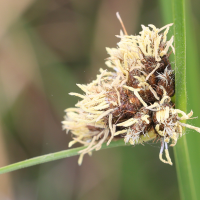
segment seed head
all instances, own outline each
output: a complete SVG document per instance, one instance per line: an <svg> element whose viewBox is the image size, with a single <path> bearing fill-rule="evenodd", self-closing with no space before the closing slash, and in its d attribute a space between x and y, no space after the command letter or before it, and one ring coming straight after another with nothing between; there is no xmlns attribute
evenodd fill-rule
<svg viewBox="0 0 200 200"><path fill-rule="evenodd" d="M139 142L144 135L148 135L148 131L154 129L155 135L161 142L161 148L159 158L165 163L172 164L168 150L168 143L172 141L171 146L176 145L178 138L182 136L182 126L194 129L200 133L200 129L180 122L182 120L190 119L193 113L186 114L185 112L174 108L171 99L175 92L175 83L174 74L169 59L170 54L175 52L173 45L173 36L167 41L167 34L170 27L174 24L169 24L159 29L152 25L146 27L142 24L142 31L137 36L128 35L119 14L117 15L123 27L124 33L121 31L117 37L120 38L116 48L106 48L109 55L106 61L106 65L111 71L100 69L100 73L94 81L86 85L77 84L85 94L71 93L69 94L77 96L82 99L76 104L76 108L72 108L66 109L66 115L63 124L63 129L72 133L74 139L69 143L69 147L78 142L87 147L80 152L79 164L81 164L84 155L90 153L94 150L99 150L106 140L108 146L113 139L123 137L125 142L134 145ZM165 148L166 161L162 157L162 153ZM168 53L170 48L171 52Z"/></svg>

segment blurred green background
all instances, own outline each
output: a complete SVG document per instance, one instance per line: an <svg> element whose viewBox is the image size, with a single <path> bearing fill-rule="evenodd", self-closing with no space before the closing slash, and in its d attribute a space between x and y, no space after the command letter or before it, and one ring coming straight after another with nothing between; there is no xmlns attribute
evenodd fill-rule
<svg viewBox="0 0 200 200"><path fill-rule="evenodd" d="M120 13L129 34L137 34L141 29L140 25L154 24L157 28L165 25L162 9L159 1L155 0L101 0L23 0L13 1L0 1L0 118L0 167L16 162L41 155L67 149L72 136L62 131L61 122L63 118L65 108L73 106L79 99L68 95L69 92L80 92L75 83L88 83L95 78L100 67L105 68L104 60L108 57L104 47L115 47L119 40L115 37L121 28L120 24L116 17L116 11ZM135 147L124 147L94 152L92 157L86 156L80 168L77 163L78 157L68 158L20 170L0 176L0 199L19 200L17 199L42 200L68 199L73 200L95 200L147 199L180 200L175 165L171 166L161 163L158 158L160 144L149 142L143 146L139 145ZM198 35L200 28L199 24L200 20L199 8L200 4L199 0L192 0L189 15L191 21L195 28L192 34L197 50L190 49L188 53L198 55L200 51L200 41ZM192 78L200 74L193 72L191 66L187 66L190 72L187 78L189 95L188 100L189 107L194 107L194 116L200 115L200 92L189 93L195 89L198 91L200 84L194 83ZM191 123L200 126L200 119L196 119ZM193 131L189 132L199 139L200 135ZM170 154L174 163L172 147L170 148Z"/></svg>

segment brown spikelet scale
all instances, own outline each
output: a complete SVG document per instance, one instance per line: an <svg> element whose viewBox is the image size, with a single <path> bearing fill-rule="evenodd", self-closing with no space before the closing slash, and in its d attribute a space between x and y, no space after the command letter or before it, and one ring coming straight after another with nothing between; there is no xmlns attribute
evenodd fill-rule
<svg viewBox="0 0 200 200"><path fill-rule="evenodd" d="M175 52L173 45L173 36L169 39L166 38L170 27L174 24L169 24L159 29L151 24L147 26L142 25L142 31L137 35L128 35L119 14L116 15L122 24L124 33L121 31L117 37L121 40L117 44L117 48L106 48L109 56L106 60L106 64L109 70L100 69L100 73L95 80L90 83L85 85L77 84L82 90L84 94L70 93L81 98L75 106L76 107L66 109L66 116L62 123L65 130L72 133L74 139L69 143L69 147L78 142L86 147L80 152L79 164L81 164L84 155L90 153L94 150L99 150L105 141L109 145L111 141L115 139L124 138L125 143L136 144L145 136L149 137L148 130L154 130L154 137L149 139L158 138L161 142L161 147L159 157L162 162L172 165L168 150L168 143L172 142L170 146L176 145L178 138L182 136L182 127L187 127L200 132L199 128L179 122L182 120L190 119L193 113L192 111L188 114L172 106L171 98L175 92L175 81L174 74L169 59L170 54ZM161 157L165 149L165 154L166 160Z"/></svg>
<svg viewBox="0 0 200 200"><path fill-rule="evenodd" d="M142 76L142 73L138 70L137 69L130 71L128 74L128 79L126 85L134 88L138 88L139 87L138 84L140 83L138 79L136 78L135 77L135 76L140 77Z"/></svg>

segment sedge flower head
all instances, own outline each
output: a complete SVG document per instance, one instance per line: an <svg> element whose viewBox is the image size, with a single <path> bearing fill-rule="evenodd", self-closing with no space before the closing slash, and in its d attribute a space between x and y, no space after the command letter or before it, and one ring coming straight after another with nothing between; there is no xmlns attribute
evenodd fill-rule
<svg viewBox="0 0 200 200"><path fill-rule="evenodd" d="M81 164L85 154L90 154L94 150L99 150L105 141L109 145L112 140L116 138L124 138L124 142L134 145L140 141L142 136L148 135L148 131L153 129L155 133L154 137L158 138L161 142L161 147L159 157L162 162L172 164L168 150L168 144L172 141L171 146L176 145L178 138L182 136L182 127L188 127L200 132L200 129L180 122L182 120L190 119L193 113L187 114L181 110L175 109L171 99L175 92L175 83L174 74L169 59L170 54L175 52L173 45L173 35L169 40L167 36L169 29L173 24L169 24L159 29L152 24L147 26L142 25L142 31L137 35L128 35L125 29L119 14L116 14L122 25L123 29L117 37L120 39L116 48L106 48L107 52L109 56L106 60L107 69L101 69L95 80L88 84L77 84L83 92L83 94L73 93L69 95L74 95L80 98L75 107L66 109L66 115L63 124L63 129L73 134L73 139L69 144L70 147L77 142L87 147L81 151L78 163ZM166 160L161 157L165 149Z"/></svg>

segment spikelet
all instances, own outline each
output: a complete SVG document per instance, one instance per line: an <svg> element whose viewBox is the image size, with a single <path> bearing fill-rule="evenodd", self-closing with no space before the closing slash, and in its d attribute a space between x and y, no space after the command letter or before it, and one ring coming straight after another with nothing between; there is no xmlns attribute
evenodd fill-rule
<svg viewBox="0 0 200 200"><path fill-rule="evenodd" d="M125 143L129 143L135 145L140 140L142 136L146 135L150 129L154 129L155 135L161 142L161 148L159 156L160 160L165 163L172 164L168 150L168 143L172 141L171 147L175 145L179 137L182 137L182 127L187 127L200 132L200 129L180 122L181 120L190 119L193 113L186 114L184 112L174 108L171 99L175 92L175 83L174 74L169 59L171 52L175 53L173 45L173 36L167 41L167 34L170 27L174 24L169 24L159 29L152 25L146 27L142 24L142 31L137 36L128 35L124 27L124 25L118 13L116 14L122 25L124 33L121 31L119 36L120 40L116 48L106 48L109 55L105 63L111 71L100 69L100 73L94 81L86 85L77 84L85 94L69 93L82 99L76 104L76 108L72 108L66 109L66 116L62 123L65 130L70 131L73 135L73 140L69 143L69 147L78 142L87 147L80 152L80 157L78 163L81 164L85 154L90 153L94 150L99 150L105 141L109 145L112 140L119 137L124 138ZM165 152L166 160L161 157L165 148Z"/></svg>

